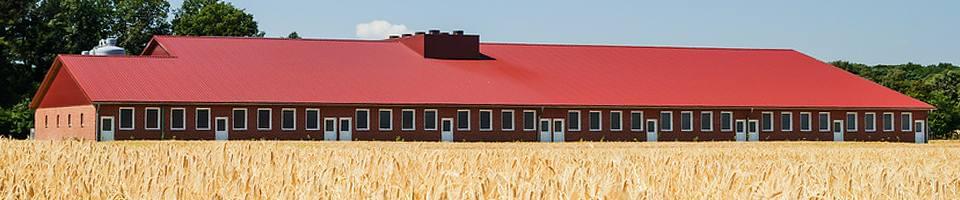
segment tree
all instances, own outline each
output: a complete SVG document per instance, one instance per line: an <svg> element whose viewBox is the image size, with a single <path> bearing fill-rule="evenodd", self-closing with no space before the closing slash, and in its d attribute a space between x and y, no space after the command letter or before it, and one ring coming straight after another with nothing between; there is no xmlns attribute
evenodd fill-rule
<svg viewBox="0 0 960 200"><path fill-rule="evenodd" d="M185 0L181 8L176 11L175 16L172 22L173 33L177 35L212 36L231 36L254 37L261 37L265 34L259 30L257 23L251 14L246 13L241 9L235 8L232 4L219 1L220 0Z"/></svg>
<svg viewBox="0 0 960 200"><path fill-rule="evenodd" d="M124 48L128 54L139 54L154 35L165 35L170 34L171 25L167 20L170 4L165 0L116 0L116 22L113 28L113 32L118 39L119 43L118 45Z"/></svg>
<svg viewBox="0 0 960 200"><path fill-rule="evenodd" d="M301 38L298 34L297 32L291 32L287 37L287 38L292 39L301 39Z"/></svg>

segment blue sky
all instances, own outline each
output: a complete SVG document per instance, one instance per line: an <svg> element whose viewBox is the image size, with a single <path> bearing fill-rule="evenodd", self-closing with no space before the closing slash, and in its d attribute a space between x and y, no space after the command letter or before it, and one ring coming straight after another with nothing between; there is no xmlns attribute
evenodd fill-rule
<svg viewBox="0 0 960 200"><path fill-rule="evenodd" d="M960 64L960 0L907 1L863 0L829 1L822 0L786 1L775 0L681 1L511 1L507 0L473 1L442 0L436 1L320 1L298 0L226 0L254 15L262 30L270 37L280 37L294 31L307 38L349 38L376 37L391 31L411 32L432 29L450 30L462 29L469 33L480 34L483 41L538 43L603 44L661 46L706 46L729 47L782 48L796 49L824 61L845 60L870 64L896 64L910 62L925 64L945 62ZM367 24L376 20L383 20L369 25L361 25L363 34L358 33L358 24ZM179 7L181 0L172 0L172 7Z"/></svg>

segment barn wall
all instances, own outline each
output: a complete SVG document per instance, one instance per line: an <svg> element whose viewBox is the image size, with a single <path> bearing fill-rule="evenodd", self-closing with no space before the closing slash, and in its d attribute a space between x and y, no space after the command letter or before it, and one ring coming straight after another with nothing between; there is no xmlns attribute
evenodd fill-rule
<svg viewBox="0 0 960 200"><path fill-rule="evenodd" d="M116 116L119 122L119 107L135 107L135 130L117 130L114 137L119 140L130 139L215 139L215 130L196 130L194 121L196 108L211 108L211 125L215 117L230 117L230 139L323 140L323 130L310 131L305 129L305 108L319 108L322 127L322 119L328 117L343 117L354 118L355 112L358 108L370 110L370 130L364 131L356 130L356 119L353 120L353 140L393 140L416 141L436 141L440 139L439 131L423 131L423 109L437 109L439 113L438 120L444 118L456 118L457 109L470 109L470 131L455 130L455 141L538 141L538 131L523 131L522 110L537 110L537 118L561 118L568 122L566 118L569 110L581 110L581 131L566 131L565 140L570 141L646 141L645 131L630 131L630 111L642 111L644 119L659 119L660 111L673 111L673 131L659 131L659 141L727 141L736 140L734 131L720 131L720 113L726 111L734 111L734 120L743 119L761 119L761 112L774 111L774 132L760 132L760 139L765 141L794 140L815 140L826 141L833 140L833 132L822 132L818 130L818 112L831 112L831 121L835 119L845 120L845 114L849 111L839 110L758 110L744 108L716 109L602 108L530 107L503 106L499 107L471 106L457 107L440 106L436 107L410 106L312 106L298 105L282 106L278 105L260 106L247 105L239 106L217 105L101 105L100 116ZM863 110L858 110L858 119L858 131L845 133L845 141L890 141L913 142L914 136L912 132L900 131L899 116L901 112L913 113L913 120L925 120L928 111ZM144 119L143 115L145 107L160 107L162 112L162 130L144 130ZM256 112L257 108L269 108L273 110L272 131L256 130ZM170 130L170 109L174 107L186 109L186 130ZM289 131L281 130L281 112L282 108L296 108L296 130ZM393 109L393 129L389 131L378 131L378 109ZM515 131L500 131L500 114L502 109L510 109L515 111ZM247 130L233 130L232 112L233 108L247 108ZM416 131L402 131L400 113L402 109L415 109ZM494 131L479 131L479 113L480 109L493 110L493 123ZM588 111L602 111L602 131L588 131ZM714 131L709 132L700 132L700 111L712 111ZM868 112L877 112L877 132L864 132L863 115ZM686 132L680 130L680 111L693 111L693 131ZM784 111L793 113L794 127L792 131L780 131L779 114ZM610 131L610 114L612 110L623 111L622 131ZM883 112L894 112L896 131L887 132L882 130L882 116ZM801 131L799 126L800 112L811 112L811 131Z"/></svg>
<svg viewBox="0 0 960 200"><path fill-rule="evenodd" d="M79 106L58 107L46 108L40 108L36 110L34 118L35 131L35 138L40 140L59 139L77 139L94 140L96 135L96 114L94 106L90 105L83 105Z"/></svg>

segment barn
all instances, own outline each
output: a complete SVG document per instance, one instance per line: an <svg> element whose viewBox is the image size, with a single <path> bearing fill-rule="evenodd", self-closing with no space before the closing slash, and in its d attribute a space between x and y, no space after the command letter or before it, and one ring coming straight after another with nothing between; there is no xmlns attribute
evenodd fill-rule
<svg viewBox="0 0 960 200"><path fill-rule="evenodd" d="M155 36L141 55L58 55L30 105L35 111L36 139L139 140L384 140L423 141L778 141L793 140L926 142L927 116L934 107L791 49L769 49L503 43L481 43L478 35L433 30L376 40L248 38L219 37Z"/></svg>

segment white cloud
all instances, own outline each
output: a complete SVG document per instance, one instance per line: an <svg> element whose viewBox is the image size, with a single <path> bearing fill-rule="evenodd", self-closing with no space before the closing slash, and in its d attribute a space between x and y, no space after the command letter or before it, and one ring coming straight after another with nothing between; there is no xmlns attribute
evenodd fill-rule
<svg viewBox="0 0 960 200"><path fill-rule="evenodd" d="M391 24L390 22L383 20L375 20L368 23L362 23L356 25L356 36L361 38L370 39L383 39L387 38L390 34L400 34L408 32L408 30L406 26L402 24Z"/></svg>

